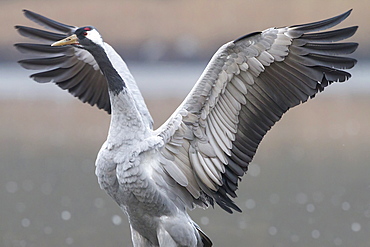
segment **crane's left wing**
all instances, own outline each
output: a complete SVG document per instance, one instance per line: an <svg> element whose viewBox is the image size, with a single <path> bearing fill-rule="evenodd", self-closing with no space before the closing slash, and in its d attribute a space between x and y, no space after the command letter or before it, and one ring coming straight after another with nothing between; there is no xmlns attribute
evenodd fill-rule
<svg viewBox="0 0 370 247"><path fill-rule="evenodd" d="M335 81L343 82L349 78L350 74L342 70L352 68L357 60L342 55L351 54L357 47L358 43L333 43L352 36L358 28L353 27L321 32L336 25L349 16L351 10L341 15L326 20L308 24L277 28L271 28L264 31L250 34L228 43L221 47L213 57L200 78L186 99L165 124L157 130L157 134L166 142L160 150L160 161L168 175L173 178L181 188L186 188L194 199L213 204L213 200L226 211L240 210L229 197L236 197L238 182L247 170L259 144L266 133L282 116L287 110L305 101Z"/></svg>

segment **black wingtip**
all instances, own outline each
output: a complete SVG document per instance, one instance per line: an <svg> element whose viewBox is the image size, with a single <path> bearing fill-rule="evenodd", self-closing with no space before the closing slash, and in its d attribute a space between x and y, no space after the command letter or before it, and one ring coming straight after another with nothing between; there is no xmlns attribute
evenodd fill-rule
<svg viewBox="0 0 370 247"><path fill-rule="evenodd" d="M220 200L220 198L216 198L216 202L222 209L231 214L233 214L234 211L241 213L242 213L242 211L230 198L226 197L224 197L223 200Z"/></svg>
<svg viewBox="0 0 370 247"><path fill-rule="evenodd" d="M61 32L65 33L69 33L76 28L76 27L58 22L46 17L32 11L25 9L23 9L23 13L25 16L25 17L34 22L42 26L52 30Z"/></svg>
<svg viewBox="0 0 370 247"><path fill-rule="evenodd" d="M314 32L324 30L332 27L337 25L343 21L351 14L352 10L352 9L349 10L339 15L323 20L305 24L294 25L288 27L297 31L304 32Z"/></svg>
<svg viewBox="0 0 370 247"><path fill-rule="evenodd" d="M347 11L337 16L338 17L344 18L343 19L343 20L347 18L351 13L353 9L352 8Z"/></svg>
<svg viewBox="0 0 370 247"><path fill-rule="evenodd" d="M35 21L35 17L36 19L39 15L40 16L42 17L42 16L32 11L25 9L21 10L23 11L24 16L33 21Z"/></svg>

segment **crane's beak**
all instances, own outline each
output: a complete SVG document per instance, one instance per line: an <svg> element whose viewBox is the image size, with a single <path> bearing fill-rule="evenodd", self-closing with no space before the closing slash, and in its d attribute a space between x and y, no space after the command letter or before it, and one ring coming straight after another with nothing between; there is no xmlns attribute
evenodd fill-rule
<svg viewBox="0 0 370 247"><path fill-rule="evenodd" d="M50 45L53 46L60 46L74 44L79 44L77 36L74 34L66 38L59 41L55 42L52 44Z"/></svg>

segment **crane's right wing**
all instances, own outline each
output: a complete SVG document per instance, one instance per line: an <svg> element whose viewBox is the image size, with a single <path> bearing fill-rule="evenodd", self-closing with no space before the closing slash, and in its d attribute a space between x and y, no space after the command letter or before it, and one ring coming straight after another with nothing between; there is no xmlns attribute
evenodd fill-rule
<svg viewBox="0 0 370 247"><path fill-rule="evenodd" d="M352 76L344 70L355 66L356 60L345 55L355 52L358 44L353 42L343 43L336 42L352 36L357 30L357 26L329 31L325 30L336 25L349 16L351 10L341 15L325 20L307 24L268 29L264 31L250 34L230 42L221 47L212 58L202 75L188 96L166 123L159 128L157 133L164 141L164 145L159 151L159 160L167 175L177 182L177 189L179 196L185 188L192 195L193 201L183 197L185 203L201 201L205 204L215 202L226 211L240 210L229 197L236 197L238 182L245 173L256 152L259 144L266 133L282 116L287 110L313 97L333 82L343 82Z"/></svg>
<svg viewBox="0 0 370 247"><path fill-rule="evenodd" d="M30 75L34 80L41 83L53 82L61 88L68 91L83 102L86 102L110 113L111 109L107 82L98 65L93 57L88 51L71 46L67 46L53 47L49 45L54 42L65 38L73 33L77 27L60 23L28 10L24 10L25 16L36 23L53 31L51 32L29 27L17 25L16 28L20 34L26 37L40 41L40 43L18 43L14 45L18 50L24 53L31 54L32 58L19 61L20 65L27 69L43 71Z"/></svg>

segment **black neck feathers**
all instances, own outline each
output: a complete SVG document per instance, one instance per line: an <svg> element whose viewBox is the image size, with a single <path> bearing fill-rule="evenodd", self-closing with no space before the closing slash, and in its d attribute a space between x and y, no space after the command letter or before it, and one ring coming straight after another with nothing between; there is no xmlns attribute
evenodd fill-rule
<svg viewBox="0 0 370 247"><path fill-rule="evenodd" d="M113 66L107 55L105 51L101 46L94 43L89 40L89 44L84 44L84 48L90 52L94 57L108 82L108 89L116 95L118 95L126 87L125 83L121 77Z"/></svg>

